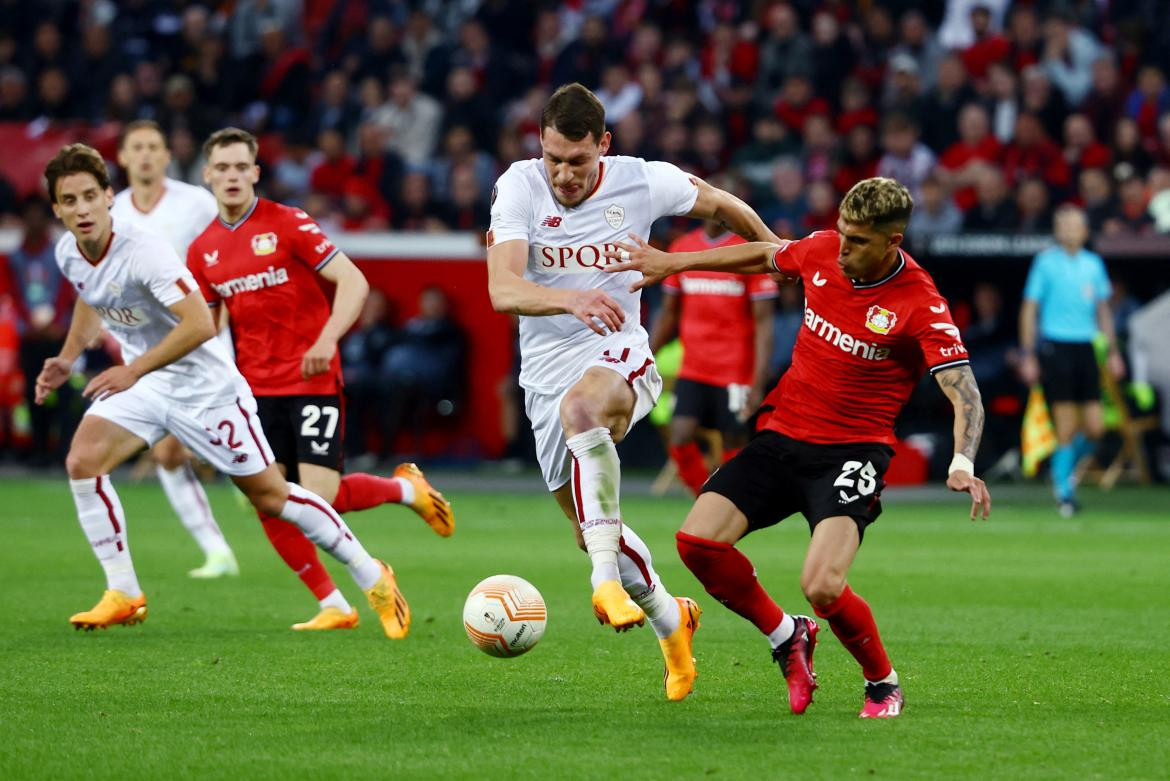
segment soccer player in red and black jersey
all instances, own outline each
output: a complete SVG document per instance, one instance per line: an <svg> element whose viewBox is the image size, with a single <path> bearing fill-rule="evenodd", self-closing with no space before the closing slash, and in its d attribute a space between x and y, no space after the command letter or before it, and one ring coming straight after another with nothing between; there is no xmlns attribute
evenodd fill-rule
<svg viewBox="0 0 1170 781"><path fill-rule="evenodd" d="M709 474L696 439L699 426L716 430L722 435L724 460L733 456L746 442L749 431L746 419L761 403L773 338L772 323L778 286L769 276L710 271L690 271L670 276L663 282L664 300L650 337L651 352L656 352L677 333L683 344L683 359L675 386L676 403L670 425L670 454L684 483L697 495ZM744 243L743 239L727 231L718 222L711 222L680 237L669 246L669 253L687 252Z"/></svg>
<svg viewBox="0 0 1170 781"><path fill-rule="evenodd" d="M337 512L366 509L390 502L410 505L439 535L449 536L455 526L450 504L432 488L415 464L401 464L390 478L360 473L341 475L344 412L338 342L357 318L369 288L360 270L324 234L308 213L255 196L254 188L259 176L257 139L246 131L228 127L211 135L204 146L204 178L216 198L219 215L189 247L187 262L208 303L226 311L236 350L236 362L257 399L261 420L279 465L290 480L297 480L332 503ZM278 519L262 516L265 532L284 561L316 596L322 608L317 616L293 629L320 630L355 627L358 617L321 564L313 546L296 527ZM320 277L336 286L331 306L319 283Z"/></svg>
<svg viewBox="0 0 1170 781"><path fill-rule="evenodd" d="M801 240L777 244L759 242L671 256L653 249L637 238L609 254L630 260L608 268L643 272L642 287L681 270L706 269L800 277L805 287L804 325L795 344L792 365L765 401L760 433L708 481L676 537L681 559L714 597L755 625L768 638L787 683L791 711L803 714L816 687L811 665L818 627L813 617L787 615L759 585L752 563L733 546L745 535L800 511L811 526L812 537L801 575L801 589L816 612L861 665L866 684L861 717L889 718L900 714L904 697L868 604L847 585L846 577L867 527L881 512L880 495L895 440L892 424L925 369L930 371L954 407L955 452L946 483L950 489L971 494L971 518L988 517L991 501L985 484L972 473L984 419L980 395L957 329L929 274L899 247L914 204L906 188L892 179L870 178L856 184L841 200L838 230L817 232Z"/></svg>

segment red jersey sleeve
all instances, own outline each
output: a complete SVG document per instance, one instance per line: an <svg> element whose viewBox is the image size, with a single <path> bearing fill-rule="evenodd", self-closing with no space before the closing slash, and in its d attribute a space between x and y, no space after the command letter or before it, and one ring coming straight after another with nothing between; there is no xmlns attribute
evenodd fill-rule
<svg viewBox="0 0 1170 781"><path fill-rule="evenodd" d="M207 305L217 305L220 301L220 296L210 284L204 275L205 261L201 262L200 252L197 247L198 242L192 242L188 247L186 261L187 267L197 283Z"/></svg>
<svg viewBox="0 0 1170 781"><path fill-rule="evenodd" d="M323 232L316 222L304 211L294 208L286 208L280 240L289 242L292 256L315 271L320 271L340 251Z"/></svg>
<svg viewBox="0 0 1170 781"><path fill-rule="evenodd" d="M830 246L835 258L838 248L837 231L817 231L802 239L788 242L780 247L774 254L772 260L773 267L781 273L795 276L799 276L810 254L820 251L824 253Z"/></svg>
<svg viewBox="0 0 1170 781"><path fill-rule="evenodd" d="M779 289L777 283L770 277L766 275L756 274L748 276L747 283L747 292L750 299L754 301L774 298L778 297L778 293Z"/></svg>
<svg viewBox="0 0 1170 781"><path fill-rule="evenodd" d="M959 329L955 326L946 302L937 292L932 290L930 295L924 297L924 305L915 313L914 332L926 367L932 375L939 371L969 363L969 355L962 341Z"/></svg>

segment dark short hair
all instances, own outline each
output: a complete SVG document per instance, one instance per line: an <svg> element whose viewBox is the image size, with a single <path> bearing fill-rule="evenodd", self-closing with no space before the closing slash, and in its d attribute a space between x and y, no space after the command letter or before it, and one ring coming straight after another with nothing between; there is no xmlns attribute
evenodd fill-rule
<svg viewBox="0 0 1170 781"><path fill-rule="evenodd" d="M571 141L579 141L592 134L595 143L599 143L605 131L605 108L594 93L580 83L575 82L560 87L553 94L542 111L540 130L542 135L546 128L552 127Z"/></svg>
<svg viewBox="0 0 1170 781"><path fill-rule="evenodd" d="M56 187L59 180L66 176L79 173L88 173L93 176L102 190L109 188L110 184L109 174L105 161L95 149L85 144L75 143L63 147L47 164L44 171L50 203L57 203Z"/></svg>
<svg viewBox="0 0 1170 781"><path fill-rule="evenodd" d="M207 139L203 145L203 152L204 158L209 160L213 149L239 143L246 144L254 160L258 154L258 143L256 137L248 131L233 127L227 127L214 132Z"/></svg>
<svg viewBox="0 0 1170 781"><path fill-rule="evenodd" d="M165 133L159 123L150 119L139 119L126 124L120 133L118 139L118 149L121 150L125 145L127 139L134 131L145 129L149 129L157 132L162 139L165 148L169 148L169 144Z"/></svg>

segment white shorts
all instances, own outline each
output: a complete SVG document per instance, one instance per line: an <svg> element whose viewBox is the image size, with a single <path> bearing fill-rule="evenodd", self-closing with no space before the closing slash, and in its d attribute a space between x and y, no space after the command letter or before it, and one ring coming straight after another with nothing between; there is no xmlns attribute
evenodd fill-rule
<svg viewBox="0 0 1170 781"><path fill-rule="evenodd" d="M85 413L107 419L137 436L152 446L169 432L218 471L233 476L250 476L263 471L273 460L273 455L262 429L255 400L251 393L243 390L230 404L214 407L194 407L177 404L150 387L137 384L129 389L92 403Z"/></svg>
<svg viewBox="0 0 1170 781"><path fill-rule="evenodd" d="M626 380L635 393L635 404L626 433L654 407L662 390L663 382L646 342L639 345L605 349L591 361L580 366L580 371L559 391L552 393L541 393L525 388L525 409L533 429L537 456L543 476L550 491L555 491L570 481L571 456L567 448L560 418L561 401L567 392L590 368L599 367L614 370Z"/></svg>

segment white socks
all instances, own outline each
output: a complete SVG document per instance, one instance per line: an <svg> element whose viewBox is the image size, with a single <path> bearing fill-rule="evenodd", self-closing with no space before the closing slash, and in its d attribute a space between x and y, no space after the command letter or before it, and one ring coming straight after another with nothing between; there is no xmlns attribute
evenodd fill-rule
<svg viewBox="0 0 1170 781"><path fill-rule="evenodd" d="M346 566L354 580L361 589L366 590L373 586L381 575L380 565L368 553L329 504L315 494L294 483L288 483L290 495L278 517L296 525L314 543Z"/></svg>
<svg viewBox="0 0 1170 781"><path fill-rule="evenodd" d="M657 637L666 638L677 629L681 619L680 609L677 601L665 588L653 567L650 551L643 541L628 525L624 525L621 532L618 562L622 585L633 601L643 609Z"/></svg>
<svg viewBox="0 0 1170 781"><path fill-rule="evenodd" d="M785 613L781 622L768 636L772 649L776 649L790 638L791 638L795 631L795 622L791 615Z"/></svg>
<svg viewBox="0 0 1170 781"><path fill-rule="evenodd" d="M890 674L878 681L872 681L866 680L867 683L877 684L886 683L895 685L899 685L899 681L898 676L895 670L891 669Z"/></svg>
<svg viewBox="0 0 1170 781"><path fill-rule="evenodd" d="M230 549L212 514L205 491L189 463L172 470L168 470L160 464L155 471L173 508L183 524L205 554L209 556L215 553L230 553Z"/></svg>
<svg viewBox="0 0 1170 781"><path fill-rule="evenodd" d="M81 527L106 575L108 588L121 591L132 597L139 596L142 592L135 574L128 546L124 512L119 498L107 476L70 480L70 487L75 503Z"/></svg>
<svg viewBox="0 0 1170 781"><path fill-rule="evenodd" d="M335 589L323 599L319 600L319 604L322 609L333 607L338 609L346 613L352 613L353 609L339 589Z"/></svg>
<svg viewBox="0 0 1170 781"><path fill-rule="evenodd" d="M585 545L593 565L591 579L594 590L604 581L619 580L618 555L622 524L619 507L620 479L620 461L609 431L602 426L568 437L566 444L573 456L571 483L578 521L582 529Z"/></svg>
<svg viewBox="0 0 1170 781"><path fill-rule="evenodd" d="M402 493L402 497L400 503L408 506L413 504L416 498L416 492L414 484L410 481L403 478L390 478L399 485Z"/></svg>

